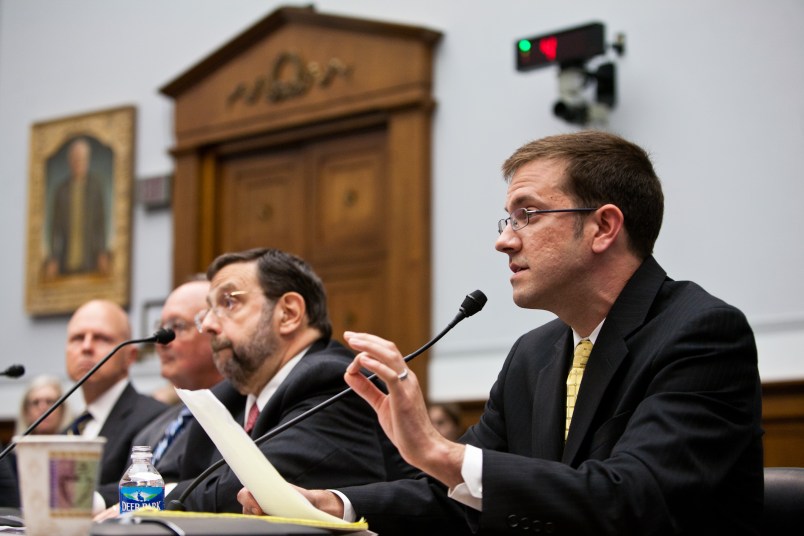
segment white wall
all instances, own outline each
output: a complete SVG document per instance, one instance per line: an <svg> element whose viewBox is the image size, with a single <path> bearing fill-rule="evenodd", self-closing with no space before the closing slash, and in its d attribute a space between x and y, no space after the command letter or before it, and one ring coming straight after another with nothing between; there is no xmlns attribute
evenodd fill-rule
<svg viewBox="0 0 804 536"><path fill-rule="evenodd" d="M574 129L551 115L558 88L555 69L518 73L513 66L514 39L599 20L606 24L608 37L625 32L627 53L617 61L620 102L608 127L650 150L666 193L666 217L655 255L674 279L694 279L715 294L743 309L754 327L760 351L760 370L764 380L804 379L804 362L795 350L804 347L804 284L799 276L804 259L799 232L804 221L799 204L804 195L799 162L804 143L803 85L804 5L800 0L654 0L540 2L527 0L468 3L445 0L319 0L318 11L426 26L444 33L436 54L433 191L434 333L452 319L464 294L480 287L490 298L485 310L461 324L431 352L432 394L434 399L484 398L514 337L550 318L546 313L516 309L511 300L506 258L492 249L505 192L498 166L514 149L529 139ZM138 114L135 175L142 177L171 171L168 149L173 145L171 102L157 93L158 88L283 3L263 0L71 0L0 0L0 162L2 250L8 259L0 267L5 290L0 301L0 340L4 341L0 368L19 361L29 370L28 377L46 371L62 373L65 317L34 319L24 314L25 250L29 140L31 123L126 104L135 104ZM172 242L170 211L148 212L136 206L133 231L132 313L137 336L142 303L169 293ZM0 417L13 416L25 380L0 380ZM138 368L137 383L146 389L159 382L152 359Z"/></svg>

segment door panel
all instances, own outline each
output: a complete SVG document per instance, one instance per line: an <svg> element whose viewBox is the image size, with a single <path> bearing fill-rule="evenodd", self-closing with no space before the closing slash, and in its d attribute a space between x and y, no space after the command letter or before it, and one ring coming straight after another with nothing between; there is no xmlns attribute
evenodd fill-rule
<svg viewBox="0 0 804 536"><path fill-rule="evenodd" d="M259 156L253 156L223 161L221 167L220 202L220 228L218 253L243 250L255 247L270 247L282 249L300 255L305 253L305 236L314 217L309 206L305 206L304 200L309 197L305 183L304 170L300 151L290 150Z"/></svg>
<svg viewBox="0 0 804 536"><path fill-rule="evenodd" d="M367 135L357 135L321 143L310 149L313 165L315 202L317 217L312 238L314 246L310 249L314 259L321 262L330 262L333 258L339 262L349 262L350 258L382 254L385 250L383 217L386 200L383 193L387 191L385 180L384 136L380 132Z"/></svg>
<svg viewBox="0 0 804 536"><path fill-rule="evenodd" d="M320 274L327 290L329 308L333 329L333 337L341 341L343 332L347 330L372 333L382 336L388 337L389 322L387 304L384 299L385 293L385 272L375 265L364 265L362 272L356 271L336 273L326 269L322 270Z"/></svg>

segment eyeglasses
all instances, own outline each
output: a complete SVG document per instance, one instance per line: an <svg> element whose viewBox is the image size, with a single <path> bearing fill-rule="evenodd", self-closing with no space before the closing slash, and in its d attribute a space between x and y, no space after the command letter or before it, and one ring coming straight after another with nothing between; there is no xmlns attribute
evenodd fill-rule
<svg viewBox="0 0 804 536"><path fill-rule="evenodd" d="M194 318L195 326L199 333L204 333L203 323L208 314L212 312L218 319L230 316L239 302L235 297L248 293L250 291L241 291L237 291L225 292L219 295L214 301L215 305L210 308L199 311Z"/></svg>
<svg viewBox="0 0 804 536"><path fill-rule="evenodd" d="M508 218L498 220L498 231L501 235L510 222L512 230L517 231L528 225L530 216L552 213L588 212L597 211L597 208L577 208L540 210L532 209L519 208L510 213Z"/></svg>
<svg viewBox="0 0 804 536"><path fill-rule="evenodd" d="M174 331L176 335L188 332L193 329L193 323L188 322L181 319L172 319L163 323L160 321L155 322L154 328L155 332L161 329L170 330Z"/></svg>

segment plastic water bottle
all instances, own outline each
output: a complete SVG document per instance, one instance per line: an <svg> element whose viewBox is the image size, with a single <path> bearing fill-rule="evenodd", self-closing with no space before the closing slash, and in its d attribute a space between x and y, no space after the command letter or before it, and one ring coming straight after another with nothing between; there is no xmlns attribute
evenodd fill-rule
<svg viewBox="0 0 804 536"><path fill-rule="evenodd" d="M137 510L146 506L161 510L164 510L165 484L163 478L153 465L151 461L153 455L149 446L133 446L131 454L132 463L125 472L119 484L120 514Z"/></svg>

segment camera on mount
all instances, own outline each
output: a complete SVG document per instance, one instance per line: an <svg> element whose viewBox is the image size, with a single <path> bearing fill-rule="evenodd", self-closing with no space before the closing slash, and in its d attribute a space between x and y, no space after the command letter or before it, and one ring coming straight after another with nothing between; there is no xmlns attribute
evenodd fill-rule
<svg viewBox="0 0 804 536"><path fill-rule="evenodd" d="M553 65L559 65L559 100L554 104L553 111L556 116L572 124L585 125L591 123L606 123L609 111L616 105L616 74L615 65L610 62L600 64L594 69L590 68L589 61L606 53L606 46L604 37L605 29L603 23L595 22L566 30L518 40L516 47L516 63L518 71L527 71ZM612 47L621 55L624 49L624 37L620 34Z"/></svg>

